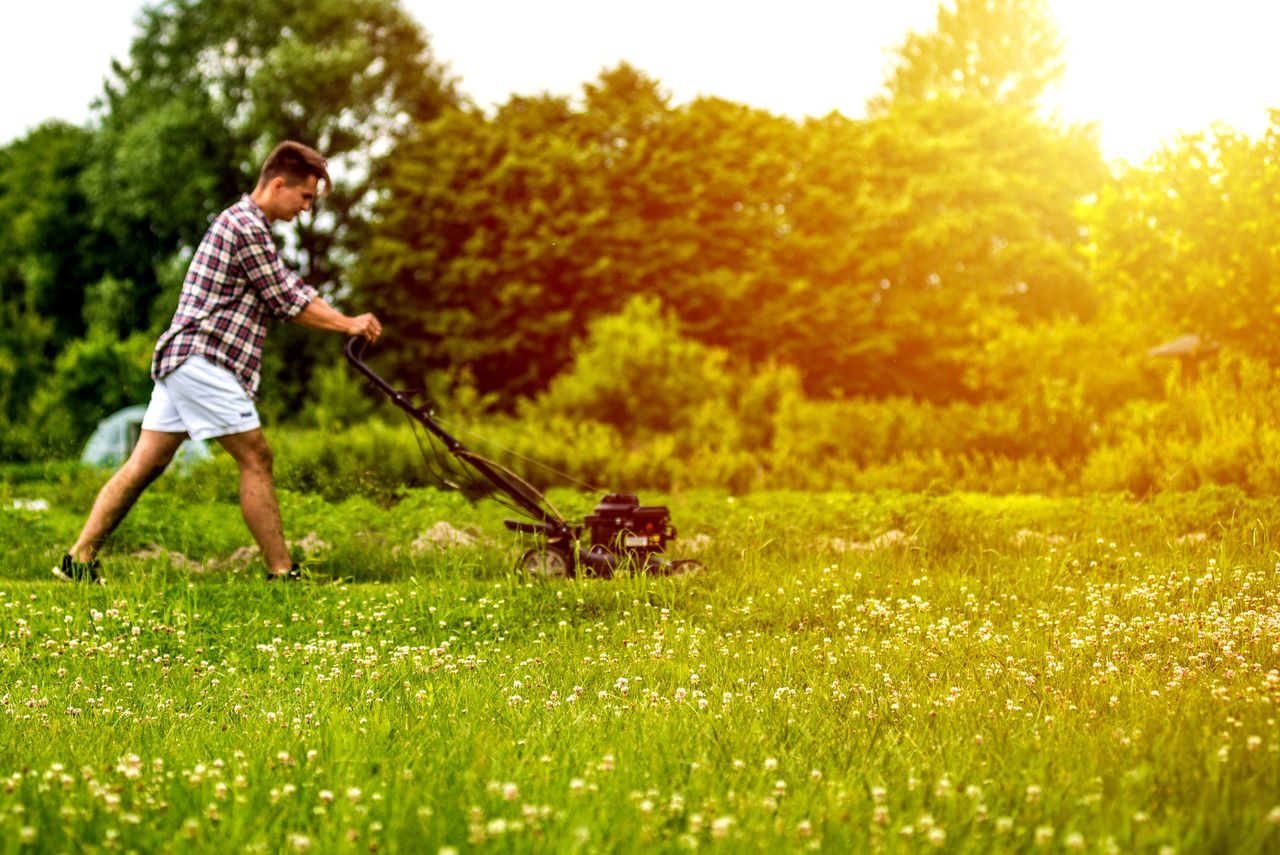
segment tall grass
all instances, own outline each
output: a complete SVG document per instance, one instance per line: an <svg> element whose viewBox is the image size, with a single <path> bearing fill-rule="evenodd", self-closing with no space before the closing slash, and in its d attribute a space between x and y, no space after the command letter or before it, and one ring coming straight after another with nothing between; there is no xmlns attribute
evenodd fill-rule
<svg viewBox="0 0 1280 855"><path fill-rule="evenodd" d="M902 494L685 492L666 497L683 532L672 552L695 548L709 569L699 576L530 583L511 569L518 546L497 524L503 510L420 489L389 505L355 495L337 503L290 491L282 497L291 535L317 532L306 547L319 573L350 582L270 586L232 555L247 540L234 504L177 479L146 496L106 555L109 588L54 585L46 571L93 495L51 483L49 512L8 509L33 484L5 485L0 522L0 840L7 851L633 851L689 849L880 851L1273 851L1280 843L1280 584L1275 540L1280 504L1225 490L1133 500ZM422 535L442 520L477 540L443 547ZM565 491L552 497L576 515L594 498Z"/></svg>

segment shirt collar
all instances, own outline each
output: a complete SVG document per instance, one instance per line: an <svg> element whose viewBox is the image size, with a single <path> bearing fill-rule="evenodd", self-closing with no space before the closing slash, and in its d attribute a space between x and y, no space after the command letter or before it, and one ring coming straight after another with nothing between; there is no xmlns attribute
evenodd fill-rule
<svg viewBox="0 0 1280 855"><path fill-rule="evenodd" d="M270 231L270 222L263 211L252 198L249 194L244 194L238 204L244 210L252 215L261 222L262 226Z"/></svg>

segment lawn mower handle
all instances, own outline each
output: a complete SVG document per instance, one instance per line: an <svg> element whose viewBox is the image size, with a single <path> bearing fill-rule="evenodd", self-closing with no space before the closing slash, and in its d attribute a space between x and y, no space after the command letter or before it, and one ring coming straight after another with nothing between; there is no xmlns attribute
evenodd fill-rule
<svg viewBox="0 0 1280 855"><path fill-rule="evenodd" d="M347 341L344 348L345 355L355 368L383 392L393 399L398 405L405 406L401 402L409 403L407 397L395 389L368 366L362 358L369 341L365 337L358 335L353 335Z"/></svg>

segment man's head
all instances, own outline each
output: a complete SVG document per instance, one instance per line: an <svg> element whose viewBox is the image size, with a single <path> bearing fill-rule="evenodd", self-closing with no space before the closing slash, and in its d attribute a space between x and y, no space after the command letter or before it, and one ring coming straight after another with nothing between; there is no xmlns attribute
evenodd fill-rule
<svg viewBox="0 0 1280 855"><path fill-rule="evenodd" d="M271 221L279 220L290 221L301 211L309 210L318 193L319 182L323 181L324 187L319 196L331 188L326 159L314 149L294 141L284 141L272 151L264 162L252 197Z"/></svg>

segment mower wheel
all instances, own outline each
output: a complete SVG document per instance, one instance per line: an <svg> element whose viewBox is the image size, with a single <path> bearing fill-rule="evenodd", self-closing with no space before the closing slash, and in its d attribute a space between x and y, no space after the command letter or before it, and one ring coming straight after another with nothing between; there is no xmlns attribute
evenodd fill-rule
<svg viewBox="0 0 1280 855"><path fill-rule="evenodd" d="M571 564L568 556L560 550L550 547L531 548L522 555L517 566L520 571L532 577L548 580L563 579L570 575Z"/></svg>
<svg viewBox="0 0 1280 855"><path fill-rule="evenodd" d="M693 575L701 572L705 569L703 563L694 559L677 559L670 562L669 575Z"/></svg>

